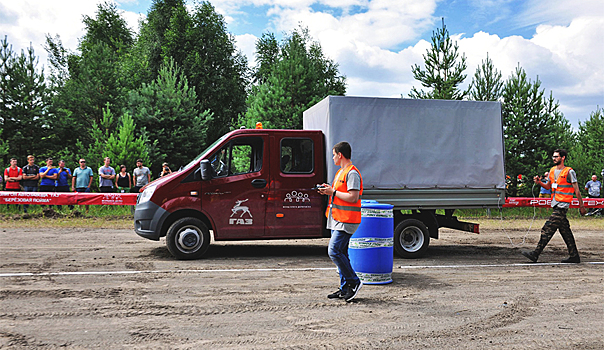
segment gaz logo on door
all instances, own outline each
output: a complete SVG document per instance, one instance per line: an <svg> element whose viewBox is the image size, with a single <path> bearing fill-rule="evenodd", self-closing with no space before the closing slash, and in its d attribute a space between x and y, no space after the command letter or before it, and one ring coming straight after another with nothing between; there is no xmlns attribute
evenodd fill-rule
<svg viewBox="0 0 604 350"><path fill-rule="evenodd" d="M237 200L233 208L231 209L232 213L229 219L229 225L253 225L253 217L250 211L248 206L243 205L241 204L249 200L247 199L243 200Z"/></svg>

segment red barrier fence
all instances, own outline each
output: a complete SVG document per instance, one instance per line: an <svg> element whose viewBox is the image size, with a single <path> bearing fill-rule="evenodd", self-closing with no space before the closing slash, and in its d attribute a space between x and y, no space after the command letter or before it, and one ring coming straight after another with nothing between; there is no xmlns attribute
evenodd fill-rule
<svg viewBox="0 0 604 350"><path fill-rule="evenodd" d="M20 204L43 205L136 205L137 193L131 193L64 193L42 192L22 192L0 191L0 204Z"/></svg>
<svg viewBox="0 0 604 350"><path fill-rule="evenodd" d="M551 207L551 199L549 198L518 197L511 197L507 198L503 208L524 207L544 207L548 208ZM586 208L604 208L604 198L583 198L583 203ZM578 199L574 198L571 204L571 208L579 208L579 204Z"/></svg>
<svg viewBox="0 0 604 350"><path fill-rule="evenodd" d="M0 191L0 204L21 204L44 205L136 205L137 193L63 193L41 192L20 192ZM503 206L504 208L523 207L551 207L551 199L546 198L518 197L509 197ZM604 208L604 198L585 198L583 201L586 208ZM578 200L574 198L571 207L578 208Z"/></svg>

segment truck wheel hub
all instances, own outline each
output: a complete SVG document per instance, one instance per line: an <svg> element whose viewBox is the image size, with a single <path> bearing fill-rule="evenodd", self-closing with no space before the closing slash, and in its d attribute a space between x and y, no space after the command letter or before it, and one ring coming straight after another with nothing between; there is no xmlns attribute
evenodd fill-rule
<svg viewBox="0 0 604 350"><path fill-rule="evenodd" d="M198 232L196 230L189 228L184 229L179 236L178 240L179 246L183 248L183 249L190 250L194 248L199 245L200 240L200 236Z"/></svg>

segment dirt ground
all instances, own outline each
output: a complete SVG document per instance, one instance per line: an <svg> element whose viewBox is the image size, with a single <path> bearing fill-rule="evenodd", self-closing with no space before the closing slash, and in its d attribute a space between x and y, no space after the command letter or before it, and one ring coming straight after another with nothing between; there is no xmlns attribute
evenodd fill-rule
<svg viewBox="0 0 604 350"><path fill-rule="evenodd" d="M537 264L529 264L518 250L534 248L543 220L536 220L529 231L529 221L492 223L478 235L448 230L441 230L441 240L432 240L428 256L417 260L394 259L393 283L385 285L364 285L354 302L327 299L326 295L337 288L337 273L326 252L327 240L266 241L214 243L205 259L194 261L178 261L171 258L164 243L139 238L132 230L114 229L4 227L0 232L0 348L135 349L523 349L604 349L604 243L601 225L591 226L583 220L574 230L582 264L558 264L568 254L559 233L555 236Z"/></svg>

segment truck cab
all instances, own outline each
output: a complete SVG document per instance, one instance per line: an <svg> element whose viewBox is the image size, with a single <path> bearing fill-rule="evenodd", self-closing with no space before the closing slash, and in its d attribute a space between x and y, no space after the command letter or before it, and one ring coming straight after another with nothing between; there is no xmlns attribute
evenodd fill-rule
<svg viewBox="0 0 604 350"><path fill-rule="evenodd" d="M204 255L210 245L210 230L215 241L330 237L325 228L325 216L326 198L312 189L316 184L325 182L325 164L324 137L322 131L290 130L240 129L224 135L180 171L152 182L144 188L138 199L134 216L136 234L155 241L165 236L168 249L173 256L180 259L197 259Z"/></svg>

